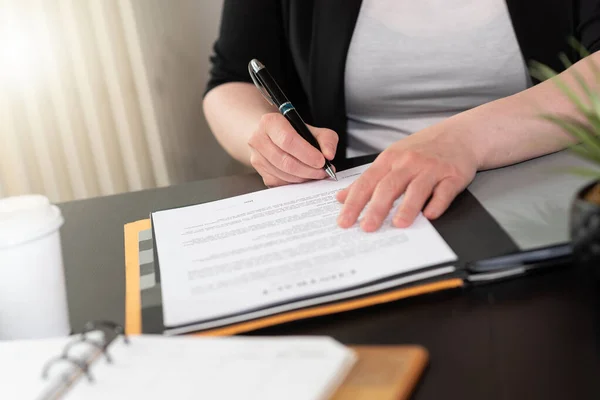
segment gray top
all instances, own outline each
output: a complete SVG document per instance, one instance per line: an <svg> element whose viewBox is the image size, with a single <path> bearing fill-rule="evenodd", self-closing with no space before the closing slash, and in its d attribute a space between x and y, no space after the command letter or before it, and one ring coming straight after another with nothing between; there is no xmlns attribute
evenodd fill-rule
<svg viewBox="0 0 600 400"><path fill-rule="evenodd" d="M445 0L363 0L346 60L345 81L346 104L348 121L348 156L351 157L379 152L399 139L443 120L455 114L526 89L529 85L529 79L504 0L453 0L451 8Z"/></svg>

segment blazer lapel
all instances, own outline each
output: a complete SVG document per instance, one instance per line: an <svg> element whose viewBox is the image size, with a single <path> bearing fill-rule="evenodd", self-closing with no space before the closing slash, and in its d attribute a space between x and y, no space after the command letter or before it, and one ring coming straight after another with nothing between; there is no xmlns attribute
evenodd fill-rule
<svg viewBox="0 0 600 400"><path fill-rule="evenodd" d="M573 18L573 0L545 0L542 12L539 4L534 1L512 0L506 0L507 7L511 18L513 27L524 59L527 64L533 60L545 63L559 71L564 69L557 55L562 51L572 57L576 54L567 44L568 35L574 35ZM575 61L576 57L571 59Z"/></svg>
<svg viewBox="0 0 600 400"><path fill-rule="evenodd" d="M313 28L311 54L309 63L310 89L310 100L312 115L316 126L324 126L335 130L340 137L336 159L345 159L346 139L346 118L344 84L344 76L347 53L361 5L362 0L318 0L314 2Z"/></svg>

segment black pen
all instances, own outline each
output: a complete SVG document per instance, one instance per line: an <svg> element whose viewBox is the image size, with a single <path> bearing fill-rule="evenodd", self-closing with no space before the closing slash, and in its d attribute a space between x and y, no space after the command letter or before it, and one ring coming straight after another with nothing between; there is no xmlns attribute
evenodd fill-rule
<svg viewBox="0 0 600 400"><path fill-rule="evenodd" d="M260 61L253 59L248 63L248 69L253 82L268 102L276 106L281 114L288 120L297 133L315 148L321 151L319 144L306 125L292 104L285 95L266 68ZM332 166L326 158L323 168L329 176L337 181L337 178Z"/></svg>

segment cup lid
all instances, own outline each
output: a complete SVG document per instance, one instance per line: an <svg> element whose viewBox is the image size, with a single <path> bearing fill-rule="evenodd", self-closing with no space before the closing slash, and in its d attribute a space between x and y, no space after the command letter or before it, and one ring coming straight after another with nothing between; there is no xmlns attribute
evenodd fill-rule
<svg viewBox="0 0 600 400"><path fill-rule="evenodd" d="M38 195L25 195L0 199L0 249L15 246L38 238L46 235L60 228L64 221L59 208L51 204L46 196Z"/></svg>

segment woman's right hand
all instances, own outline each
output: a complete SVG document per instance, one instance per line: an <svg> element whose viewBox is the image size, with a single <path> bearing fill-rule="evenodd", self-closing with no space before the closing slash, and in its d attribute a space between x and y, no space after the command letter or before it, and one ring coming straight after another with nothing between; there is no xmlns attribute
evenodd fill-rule
<svg viewBox="0 0 600 400"><path fill-rule="evenodd" d="M338 136L334 131L324 128L318 128L307 125L319 143L322 153L311 145L298 134L284 116L278 113L263 114L257 129L253 132L248 141L251 153L250 160L251 164L262 177L266 186L272 187L325 178L327 174L322 168L325 162L325 156L329 161L334 158L338 141Z"/></svg>

